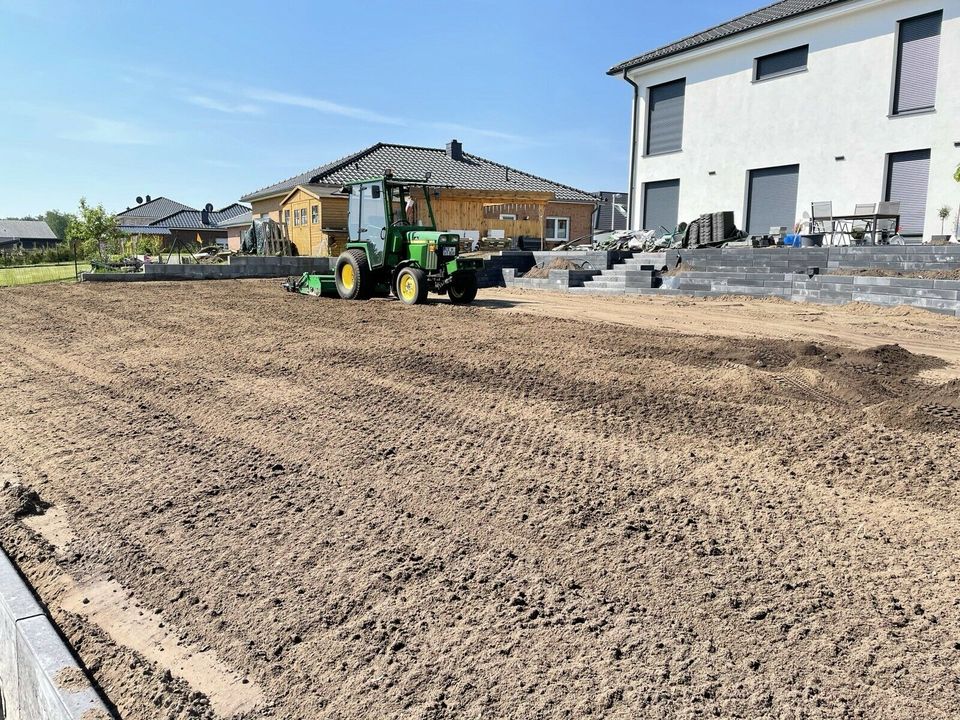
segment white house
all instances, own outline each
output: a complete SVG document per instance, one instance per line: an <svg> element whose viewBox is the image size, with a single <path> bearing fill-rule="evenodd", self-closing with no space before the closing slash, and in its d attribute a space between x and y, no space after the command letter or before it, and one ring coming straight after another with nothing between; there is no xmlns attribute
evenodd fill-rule
<svg viewBox="0 0 960 720"><path fill-rule="evenodd" d="M901 200L901 234L928 238L940 232L939 208L947 204L957 213L960 190L952 175L960 162L960 0L786 0L629 60L608 71L634 85L629 211L631 227L653 229L721 210L734 210L738 226L759 235L776 226L793 226L813 202L832 201L834 215L852 214L856 204Z"/></svg>

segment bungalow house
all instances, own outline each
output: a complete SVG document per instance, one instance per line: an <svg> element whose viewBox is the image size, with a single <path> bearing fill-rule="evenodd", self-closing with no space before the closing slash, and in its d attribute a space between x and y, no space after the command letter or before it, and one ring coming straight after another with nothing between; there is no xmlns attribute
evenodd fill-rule
<svg viewBox="0 0 960 720"><path fill-rule="evenodd" d="M0 252L7 253L41 250L56 246L61 241L50 228L46 222L37 220L0 220Z"/></svg>
<svg viewBox="0 0 960 720"><path fill-rule="evenodd" d="M609 70L609 75L622 77L633 89L630 226L636 228L670 227L708 212L734 209L736 223L752 234L764 234L772 227L792 227L815 202L831 201L834 215L852 214L857 204L871 205L885 200L901 202L901 235L927 239L940 228L936 210L946 204L955 205L958 194L952 175L960 160L960 84L960 3L955 0L784 0L625 61Z"/></svg>
<svg viewBox="0 0 960 720"><path fill-rule="evenodd" d="M538 239L548 246L591 234L597 197L581 190L555 182L464 152L461 142L454 140L443 149L380 143L348 156L244 196L241 200L251 203L254 217L269 217L287 224L291 239L301 254L335 255L346 239L347 198L339 192L343 184L383 174L388 170L398 177L424 180L439 187L430 194L439 230L454 230L483 237L500 235L518 240L522 238Z"/></svg>
<svg viewBox="0 0 960 720"><path fill-rule="evenodd" d="M131 236L152 236L157 238L160 246L169 248L177 239L186 246L199 245L226 244L229 232L221 223L248 212L250 208L236 203L215 212L210 205L202 211L164 197L154 198L146 196L145 200L138 197L136 205L116 214L122 231Z"/></svg>
<svg viewBox="0 0 960 720"><path fill-rule="evenodd" d="M248 210L246 212L226 219L219 222L218 226L227 231L226 242L227 249L233 252L237 252L241 250L243 232L250 228L253 223L252 211Z"/></svg>

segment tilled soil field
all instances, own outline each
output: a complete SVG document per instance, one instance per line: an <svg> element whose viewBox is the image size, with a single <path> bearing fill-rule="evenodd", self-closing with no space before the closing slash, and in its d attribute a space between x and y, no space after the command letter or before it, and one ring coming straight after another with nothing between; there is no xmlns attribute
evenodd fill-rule
<svg viewBox="0 0 960 720"><path fill-rule="evenodd" d="M695 336L435 303L411 309L386 300L352 303L287 295L273 281L24 288L1 293L0 350L0 541L35 587L121 718L159 718L948 718L960 716L960 462L960 387L929 380L946 362L889 345L856 349L797 341Z"/></svg>

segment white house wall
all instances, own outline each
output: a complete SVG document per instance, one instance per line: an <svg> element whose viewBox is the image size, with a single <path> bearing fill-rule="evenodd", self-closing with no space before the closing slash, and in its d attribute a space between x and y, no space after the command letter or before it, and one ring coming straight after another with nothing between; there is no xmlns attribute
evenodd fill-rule
<svg viewBox="0 0 960 720"><path fill-rule="evenodd" d="M633 125L637 134L632 228L639 228L643 217L643 186L646 182L680 179L680 220L689 220L707 212L734 209L738 226L745 227L747 170L800 164L797 220L813 201L833 200L835 214L852 213L856 204L883 200L887 154L931 148L930 181L925 218L925 238L941 232L937 209L946 204L956 210L960 201L960 186L952 178L960 158L960 58L960 0L864 0L818 16L802 17L630 71L627 75L641 87ZM898 21L943 9L936 111L923 114L891 118ZM686 77L686 89L682 151L644 158L648 87ZM754 58L806 44L810 46L807 71L753 83Z"/></svg>

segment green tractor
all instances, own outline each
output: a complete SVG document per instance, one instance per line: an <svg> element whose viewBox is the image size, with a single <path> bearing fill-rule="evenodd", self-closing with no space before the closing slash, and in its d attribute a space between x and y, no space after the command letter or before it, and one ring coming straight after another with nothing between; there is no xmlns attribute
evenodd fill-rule
<svg viewBox="0 0 960 720"><path fill-rule="evenodd" d="M289 291L312 295L336 294L347 300L365 299L375 295L386 296L392 293L405 304L414 305L425 301L429 292L448 296L453 304L469 304L475 299L477 292L476 270L482 267L482 259L460 258L460 239L457 234L438 232L430 199L431 191L439 187L422 181L394 179L391 175L347 184L342 190L348 197L348 244L337 260L334 275L305 273L301 277L288 280L283 286ZM421 205L420 200L428 217L420 218Z"/></svg>

